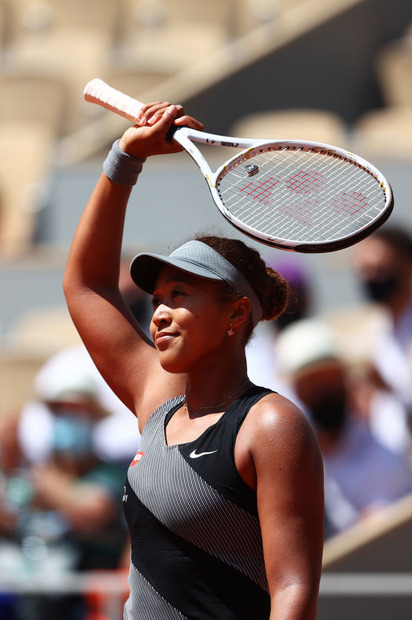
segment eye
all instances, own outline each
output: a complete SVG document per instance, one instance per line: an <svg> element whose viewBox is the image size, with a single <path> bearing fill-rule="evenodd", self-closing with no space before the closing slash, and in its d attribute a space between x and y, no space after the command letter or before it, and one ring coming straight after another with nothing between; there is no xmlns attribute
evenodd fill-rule
<svg viewBox="0 0 412 620"><path fill-rule="evenodd" d="M176 298L174 297L185 295L185 293L180 289L173 289L172 294L172 298Z"/></svg>
<svg viewBox="0 0 412 620"><path fill-rule="evenodd" d="M186 296L187 292L183 290L183 287L177 286L169 289L171 290L163 291L160 293L155 291L152 298L152 305L154 311L159 306L163 304L169 304L173 300L182 296Z"/></svg>
<svg viewBox="0 0 412 620"><path fill-rule="evenodd" d="M152 305L153 309L155 309L160 305L161 301L159 297L155 296L152 299Z"/></svg>

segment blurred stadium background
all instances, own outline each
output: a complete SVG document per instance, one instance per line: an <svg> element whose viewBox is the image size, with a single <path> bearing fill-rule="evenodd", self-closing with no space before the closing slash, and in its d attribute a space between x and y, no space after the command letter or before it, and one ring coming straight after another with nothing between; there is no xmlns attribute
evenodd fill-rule
<svg viewBox="0 0 412 620"><path fill-rule="evenodd" d="M61 285L65 259L77 221L97 178L107 149L127 125L123 120L83 101L82 92L86 82L97 76L141 100L165 99L184 104L189 114L202 119L210 132L251 137L312 139L342 146L371 160L391 180L396 198L393 219L412 229L410 210L412 150L412 2L403 0L232 0L0 0L0 298L0 410L21 405L31 394L33 375L50 354L77 340L65 308ZM325 573L320 602L319 619L364 618L367 612L377 620L392 616L399 620L412 617L412 503L405 502L372 531L357 530L341 537L325 550ZM133 196L126 227L125 246L128 253L143 249L166 250L200 229L236 236L214 207L206 187L190 159L184 154L149 162ZM303 257L312 279L318 311L344 307L357 301L359 293L351 271L351 257L349 249L333 255ZM277 251L259 246L263 254L271 259ZM226 155L212 153L217 165ZM83 588L77 581L66 587Z"/></svg>

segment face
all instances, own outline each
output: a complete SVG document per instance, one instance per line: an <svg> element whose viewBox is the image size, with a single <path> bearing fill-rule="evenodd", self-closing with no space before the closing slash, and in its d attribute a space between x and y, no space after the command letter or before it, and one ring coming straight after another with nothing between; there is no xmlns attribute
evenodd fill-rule
<svg viewBox="0 0 412 620"><path fill-rule="evenodd" d="M295 389L300 399L309 410L316 409L319 405L325 401L334 399L345 400L346 396L346 380L345 371L343 365L338 361L331 360L322 364L312 366L304 369L299 373L295 379Z"/></svg>
<svg viewBox="0 0 412 620"><path fill-rule="evenodd" d="M224 344L227 340L227 331L230 325L230 317L233 310L231 302L222 299L220 283L191 275L166 265L159 274L153 294L153 314L150 329L152 338L159 353L160 363L165 370L176 373L186 373L198 369L204 371L221 360Z"/></svg>
<svg viewBox="0 0 412 620"><path fill-rule="evenodd" d="M407 263L396 251L392 246L379 237L372 237L365 240L355 249L354 264L360 280L368 297L375 301L382 302L389 300L394 296L407 280L408 276L408 267Z"/></svg>
<svg viewBox="0 0 412 620"><path fill-rule="evenodd" d="M372 278L377 277L383 273L386 275L387 271L392 269L396 261L396 254L389 245L379 238L371 237L363 241L355 249L355 267L362 278Z"/></svg>

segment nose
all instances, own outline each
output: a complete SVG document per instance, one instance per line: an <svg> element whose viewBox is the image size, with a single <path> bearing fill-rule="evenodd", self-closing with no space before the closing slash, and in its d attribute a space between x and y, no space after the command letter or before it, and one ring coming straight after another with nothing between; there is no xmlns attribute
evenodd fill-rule
<svg viewBox="0 0 412 620"><path fill-rule="evenodd" d="M172 323L171 322L171 318L170 309L164 304L160 304L154 311L152 317L152 322L158 327Z"/></svg>

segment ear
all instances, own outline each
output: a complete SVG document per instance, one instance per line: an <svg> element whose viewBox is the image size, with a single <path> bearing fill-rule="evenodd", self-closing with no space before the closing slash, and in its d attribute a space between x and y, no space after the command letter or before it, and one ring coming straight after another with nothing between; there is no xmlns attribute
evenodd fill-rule
<svg viewBox="0 0 412 620"><path fill-rule="evenodd" d="M234 328L237 327L238 329L249 323L249 319L251 307L250 300L246 297L242 297L232 302L232 312L230 318L230 320Z"/></svg>

